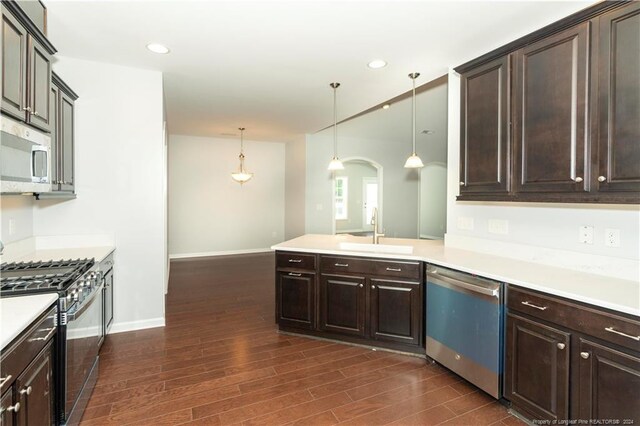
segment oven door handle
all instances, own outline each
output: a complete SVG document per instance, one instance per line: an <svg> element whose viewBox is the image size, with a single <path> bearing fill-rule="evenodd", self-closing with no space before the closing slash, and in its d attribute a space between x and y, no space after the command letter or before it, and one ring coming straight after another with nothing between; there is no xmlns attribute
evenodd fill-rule
<svg viewBox="0 0 640 426"><path fill-rule="evenodd" d="M479 283L464 282L451 277L445 276L433 272L428 276L428 280L435 284L442 284L446 287L460 288L470 292L492 297L498 298L500 293L499 286L494 288L485 286Z"/></svg>
<svg viewBox="0 0 640 426"><path fill-rule="evenodd" d="M104 287L102 285L96 289L91 296L90 299L74 312L73 313L69 313L67 317L68 321L73 321L79 317L92 305L99 293L101 293Z"/></svg>

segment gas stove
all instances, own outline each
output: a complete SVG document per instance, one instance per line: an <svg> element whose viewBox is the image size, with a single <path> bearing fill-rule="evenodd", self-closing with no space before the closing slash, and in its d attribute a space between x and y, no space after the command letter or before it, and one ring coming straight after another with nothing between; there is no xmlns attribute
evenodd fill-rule
<svg viewBox="0 0 640 426"><path fill-rule="evenodd" d="M8 296L49 292L58 292L63 293L71 287L74 282L93 267L94 259L68 259L70 260L4 263L0 267L0 296Z"/></svg>

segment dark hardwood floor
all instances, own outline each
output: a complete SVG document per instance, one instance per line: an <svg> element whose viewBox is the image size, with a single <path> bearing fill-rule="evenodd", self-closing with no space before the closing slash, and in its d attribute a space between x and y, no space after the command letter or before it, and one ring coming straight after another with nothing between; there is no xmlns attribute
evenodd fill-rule
<svg viewBox="0 0 640 426"><path fill-rule="evenodd" d="M274 319L274 255L270 253L172 262L169 291L166 301L166 327L111 335L107 337L101 353L99 379L83 418L82 425L92 425L263 424L267 425L288 424L326 425L341 423L367 425L398 424L432 425L442 423L462 425L507 424L521 423L490 397L439 366L429 364L423 359L306 338L278 334Z"/></svg>

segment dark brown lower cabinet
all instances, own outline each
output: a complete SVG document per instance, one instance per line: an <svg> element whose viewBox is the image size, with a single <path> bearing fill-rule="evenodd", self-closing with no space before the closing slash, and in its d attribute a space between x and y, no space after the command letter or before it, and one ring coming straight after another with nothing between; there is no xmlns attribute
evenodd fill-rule
<svg viewBox="0 0 640 426"><path fill-rule="evenodd" d="M579 379L578 383L579 399L579 419L609 419L618 421L622 424L637 424L640 420L640 358L616 350L582 338L579 344Z"/></svg>
<svg viewBox="0 0 640 426"><path fill-rule="evenodd" d="M18 425L44 425L53 424L54 418L53 397L53 379L52 344L52 340L39 355L16 380L16 387L21 407L18 416Z"/></svg>
<svg viewBox="0 0 640 426"><path fill-rule="evenodd" d="M308 329L315 329L315 323L316 309L315 311L316 300L315 296L316 290L316 277L314 273L302 272L278 271L276 275L277 288L276 290L277 298L278 322L280 326Z"/></svg>
<svg viewBox="0 0 640 426"><path fill-rule="evenodd" d="M348 335L365 336L365 323L366 303L365 278L348 276L322 274L320 278L320 320L319 329L325 331L330 331Z"/></svg>
<svg viewBox="0 0 640 426"><path fill-rule="evenodd" d="M416 345L421 344L422 302L421 282L409 282L371 278L370 283L370 312L371 338L380 341L397 342Z"/></svg>
<svg viewBox="0 0 640 426"><path fill-rule="evenodd" d="M570 351L570 334L535 321L509 313L507 317L506 380L506 388L505 397L510 400L517 409L524 411L536 420L563 420L569 418L569 373Z"/></svg>

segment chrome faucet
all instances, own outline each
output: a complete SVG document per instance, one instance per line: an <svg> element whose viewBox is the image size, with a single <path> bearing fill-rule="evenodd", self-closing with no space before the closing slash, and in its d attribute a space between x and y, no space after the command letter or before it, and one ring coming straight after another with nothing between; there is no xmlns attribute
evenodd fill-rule
<svg viewBox="0 0 640 426"><path fill-rule="evenodd" d="M373 244L379 244L379 238L385 236L385 234L383 233L378 233L378 213L377 208L373 208L371 223L372 226L373 224Z"/></svg>

